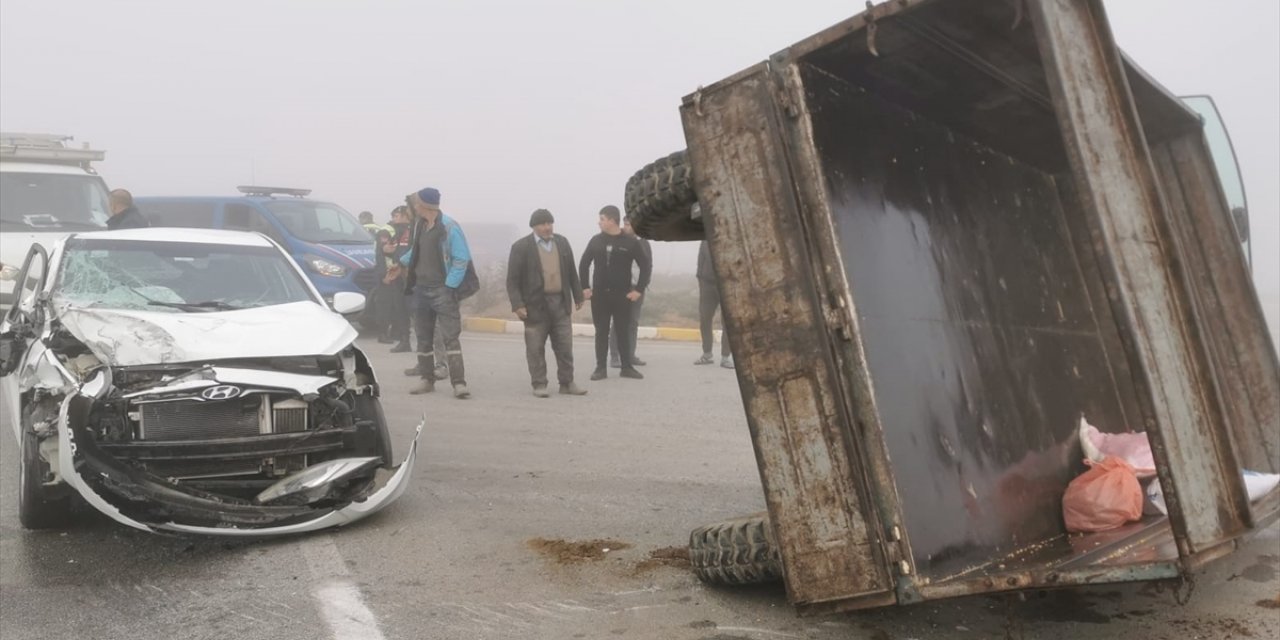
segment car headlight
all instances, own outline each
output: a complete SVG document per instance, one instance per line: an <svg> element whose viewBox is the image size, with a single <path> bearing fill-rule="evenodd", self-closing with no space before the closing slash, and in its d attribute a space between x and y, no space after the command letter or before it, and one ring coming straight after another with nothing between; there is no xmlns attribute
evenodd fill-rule
<svg viewBox="0 0 1280 640"><path fill-rule="evenodd" d="M19 273L20 269L0 262L0 281L8 281L15 280Z"/></svg>
<svg viewBox="0 0 1280 640"><path fill-rule="evenodd" d="M304 261L312 270L321 275L332 277L344 277L348 271L346 267L325 259L312 255L304 255Z"/></svg>

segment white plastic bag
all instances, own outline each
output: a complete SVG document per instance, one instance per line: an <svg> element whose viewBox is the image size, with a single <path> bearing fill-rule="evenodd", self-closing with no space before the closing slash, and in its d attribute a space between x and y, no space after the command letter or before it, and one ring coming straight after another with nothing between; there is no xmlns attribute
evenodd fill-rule
<svg viewBox="0 0 1280 640"><path fill-rule="evenodd" d="M1262 498L1280 485L1280 474L1270 474L1245 470L1242 473L1249 502L1254 502ZM1145 488L1145 503L1147 507L1152 507L1160 514L1166 515L1168 513L1159 479L1155 478ZM1150 513L1149 508L1143 512Z"/></svg>

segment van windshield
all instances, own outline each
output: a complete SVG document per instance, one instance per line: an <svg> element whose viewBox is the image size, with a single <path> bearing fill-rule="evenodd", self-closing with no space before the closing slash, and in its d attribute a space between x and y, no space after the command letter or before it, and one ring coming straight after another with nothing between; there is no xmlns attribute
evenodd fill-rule
<svg viewBox="0 0 1280 640"><path fill-rule="evenodd" d="M107 190L98 176L12 172L2 172L0 176L0 226L6 231L73 231L104 229L109 216Z"/></svg>
<svg viewBox="0 0 1280 640"><path fill-rule="evenodd" d="M367 230L360 225L357 219L348 212L335 204L300 200L274 200L263 204L292 235L302 240L313 243L360 244L370 244L374 240Z"/></svg>

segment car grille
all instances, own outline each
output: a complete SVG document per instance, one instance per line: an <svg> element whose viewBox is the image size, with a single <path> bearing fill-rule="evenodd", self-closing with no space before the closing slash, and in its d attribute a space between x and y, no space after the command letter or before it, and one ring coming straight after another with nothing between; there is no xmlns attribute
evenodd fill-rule
<svg viewBox="0 0 1280 640"><path fill-rule="evenodd" d="M260 432L259 407L257 399L251 404L244 399L222 401L191 401L187 400L144 404L140 406L140 438L146 440L192 440L257 436Z"/></svg>
<svg viewBox="0 0 1280 640"><path fill-rule="evenodd" d="M354 275L353 278L354 283L361 289L365 291L369 291L379 284L379 278L376 268L368 268L357 271Z"/></svg>
<svg viewBox="0 0 1280 640"><path fill-rule="evenodd" d="M295 399L276 401L272 406L273 421L272 430L276 433L285 433L305 431L308 426L308 406L306 402Z"/></svg>

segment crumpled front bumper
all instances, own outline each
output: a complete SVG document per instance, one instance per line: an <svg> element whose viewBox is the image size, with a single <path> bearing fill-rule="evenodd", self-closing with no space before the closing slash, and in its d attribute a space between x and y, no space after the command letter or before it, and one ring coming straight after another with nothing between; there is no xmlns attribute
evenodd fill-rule
<svg viewBox="0 0 1280 640"><path fill-rule="evenodd" d="M406 457L383 482L362 499L331 507L283 506L232 504L198 494L179 491L129 469L94 450L92 442L78 448L73 420L82 419L93 402L92 397L73 391L63 400L58 421L59 464L64 480L80 494L88 504L119 523L144 531L161 531L218 536L264 537L308 532L349 524L378 512L397 499L406 490L416 459L417 444L426 419L418 426ZM134 514L127 514L107 497L117 498L122 495L146 502L155 508L145 510L157 514L186 513L203 524L194 524L164 514L154 520ZM108 497L107 490L118 495Z"/></svg>

